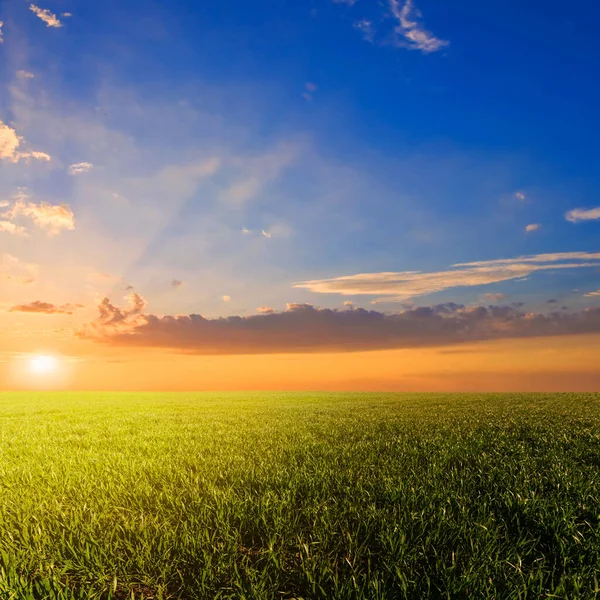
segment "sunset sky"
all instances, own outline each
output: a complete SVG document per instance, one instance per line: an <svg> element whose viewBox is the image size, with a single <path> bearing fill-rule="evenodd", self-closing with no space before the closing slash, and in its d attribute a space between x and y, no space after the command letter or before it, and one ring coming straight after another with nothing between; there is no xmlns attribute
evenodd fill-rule
<svg viewBox="0 0 600 600"><path fill-rule="evenodd" d="M570 5L558 1L508 0L502 3L420 0L212 0L169 2L118 0L98 2L3 0L0 11L0 389L50 388L117 390L287 389L447 391L478 390L600 390L600 153L599 4L588 0ZM56 367L40 373L30 367L33 356L54 356Z"/></svg>

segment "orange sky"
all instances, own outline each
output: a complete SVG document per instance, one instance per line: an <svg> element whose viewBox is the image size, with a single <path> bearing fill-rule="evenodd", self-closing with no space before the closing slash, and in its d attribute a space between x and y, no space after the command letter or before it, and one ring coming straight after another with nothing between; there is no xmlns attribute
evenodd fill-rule
<svg viewBox="0 0 600 600"><path fill-rule="evenodd" d="M0 389L56 388L80 390L162 390L269 389L441 391L597 391L600 387L598 360L600 353L600 334L513 340L500 340L451 347L333 354L281 354L242 356L195 356L169 353L154 349L113 348L87 341L49 337L42 343L36 338L3 339L0 350L5 352L0 368ZM52 354L60 357L61 375L33 376L26 367L21 354L12 359L6 352L6 345L24 355L33 353Z"/></svg>

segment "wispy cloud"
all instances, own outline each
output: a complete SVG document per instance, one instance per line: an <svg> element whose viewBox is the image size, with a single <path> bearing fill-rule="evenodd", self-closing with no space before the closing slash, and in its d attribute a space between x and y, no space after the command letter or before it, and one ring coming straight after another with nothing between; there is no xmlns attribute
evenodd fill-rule
<svg viewBox="0 0 600 600"><path fill-rule="evenodd" d="M528 232L532 232L537 230L540 229L541 225L539 224L529 224L525 227L525 231Z"/></svg>
<svg viewBox="0 0 600 600"><path fill-rule="evenodd" d="M568 211L565 215L566 220L570 222L575 223L592 220L596 220L600 219L600 207L589 209L583 209L579 208Z"/></svg>
<svg viewBox="0 0 600 600"><path fill-rule="evenodd" d="M36 301L26 304L17 305L10 308L8 312L38 313L45 314L66 314L71 315L76 310L84 306L80 304L72 304L56 305L51 303L39 301Z"/></svg>
<svg viewBox="0 0 600 600"><path fill-rule="evenodd" d="M37 276L38 268L37 264L23 262L18 258L8 253L0 254L0 278L8 282L22 284L29 284L34 282Z"/></svg>
<svg viewBox="0 0 600 600"><path fill-rule="evenodd" d="M52 27L57 28L62 26L62 24L55 14L51 13L48 9L43 9L33 4L29 7L31 11L45 23L47 27Z"/></svg>
<svg viewBox="0 0 600 600"><path fill-rule="evenodd" d="M23 70L19 70L15 73L19 79L32 79L36 76L34 74L28 71Z"/></svg>
<svg viewBox="0 0 600 600"><path fill-rule="evenodd" d="M516 192L515 195L516 198L521 201L524 201L526 198L525 194L522 192Z"/></svg>
<svg viewBox="0 0 600 600"><path fill-rule="evenodd" d="M34 151L26 152L20 152L19 149L22 141L21 137L17 136L15 129L10 127L0 120L0 159L15 163L21 160L35 159L49 161L51 156L43 152Z"/></svg>
<svg viewBox="0 0 600 600"><path fill-rule="evenodd" d="M457 287L470 287L526 278L536 271L558 269L568 269L600 266L600 253L592 253L576 252L538 255L534 256L456 264L449 270L428 273L418 272L389 272L360 274L329 279L308 281L296 283L294 287L307 289L313 292L346 295L366 295L381 296L375 302L400 302L416 296L421 296Z"/></svg>
<svg viewBox="0 0 600 600"><path fill-rule="evenodd" d="M4 42L3 33L3 25L4 25L3 21L0 20L0 44Z"/></svg>
<svg viewBox="0 0 600 600"><path fill-rule="evenodd" d="M181 287L184 285L183 281L177 279L173 279L171 282L171 286L176 289Z"/></svg>
<svg viewBox="0 0 600 600"><path fill-rule="evenodd" d="M393 15L397 20L399 24L394 31L405 40L399 44L412 49L417 49L425 53L435 52L449 45L448 41L438 38L426 29L419 23L419 19L423 16L412 0L406 0L401 7L400 0L389 0L390 9Z"/></svg>
<svg viewBox="0 0 600 600"><path fill-rule="evenodd" d="M505 300L507 299L507 295L502 293L485 293L487 294L483 294L483 298L491 302L496 302L500 301Z"/></svg>
<svg viewBox="0 0 600 600"><path fill-rule="evenodd" d="M68 173L71 175L75 175L82 174L88 172L92 169L94 165L88 162L82 162L80 163L73 164L68 167Z"/></svg>
<svg viewBox="0 0 600 600"><path fill-rule="evenodd" d="M25 228L10 221L4 220L0 220L0 232L4 233L8 233L22 237L28 237L28 234Z"/></svg>
<svg viewBox="0 0 600 600"><path fill-rule="evenodd" d="M362 33L364 41L373 42L376 34L376 29L371 20L366 19L362 19L354 23L353 27Z"/></svg>
<svg viewBox="0 0 600 600"><path fill-rule="evenodd" d="M341 311L317 308L308 304L289 304L284 312L261 311L261 315L208 319L196 314L180 316L158 316L143 313L144 300L138 297L127 309L119 309L106 298L99 304L99 319L79 330L78 336L117 346L156 347L197 354L250 354L352 351L449 345L470 341L564 335L600 332L600 309L589 309L573 314L558 313L542 314L524 312L513 306L467 307L451 303L411 309L390 315L358 308Z"/></svg>
<svg viewBox="0 0 600 600"><path fill-rule="evenodd" d="M600 297L600 290L596 290L598 291L594 291L584 294L585 297Z"/></svg>

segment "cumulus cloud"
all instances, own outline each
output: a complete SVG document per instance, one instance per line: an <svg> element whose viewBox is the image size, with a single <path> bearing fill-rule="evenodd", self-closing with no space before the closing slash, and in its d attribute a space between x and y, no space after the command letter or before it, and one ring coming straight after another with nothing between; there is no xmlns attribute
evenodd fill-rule
<svg viewBox="0 0 600 600"><path fill-rule="evenodd" d="M547 314L527 313L514 306L467 307L452 303L410 309L390 315L358 308L351 310L320 309L308 304L289 304L286 311L239 317L208 319L200 315L159 316L143 313L144 301L137 296L125 310L115 307L107 297L99 304L99 318L78 331L78 336L117 346L154 347L198 354L252 354L353 351L450 345L481 340L566 335L600 332L600 308L569 314L554 312Z"/></svg>
<svg viewBox="0 0 600 600"><path fill-rule="evenodd" d="M532 232L537 230L541 227L540 224L529 224L525 227L525 231L528 232Z"/></svg>
<svg viewBox="0 0 600 600"><path fill-rule="evenodd" d="M47 27L52 27L57 28L62 26L62 24L55 14L51 13L48 9L43 9L33 4L31 4L29 8L33 13L45 23Z"/></svg>
<svg viewBox="0 0 600 600"><path fill-rule="evenodd" d="M70 315L79 308L83 308L83 305L79 304L72 304L56 305L51 303L39 301L35 301L28 304L16 305L9 309L9 312L38 313L47 314L66 314Z"/></svg>
<svg viewBox="0 0 600 600"><path fill-rule="evenodd" d="M16 73L17 77L21 79L31 79L35 77L33 73L23 70L18 70Z"/></svg>
<svg viewBox="0 0 600 600"><path fill-rule="evenodd" d="M405 39L398 44L413 49L417 49L425 53L435 52L449 45L448 41L438 38L422 26L419 21L422 15L412 0L406 0L401 7L400 0L389 0L389 6L393 15L397 20L399 24L395 29L395 33Z"/></svg>
<svg viewBox="0 0 600 600"><path fill-rule="evenodd" d="M575 223L592 220L596 220L600 219L600 207L596 207L588 210L579 208L568 211L565 215L565 219L570 222Z"/></svg>
<svg viewBox="0 0 600 600"><path fill-rule="evenodd" d="M27 201L25 196L20 196L9 211L5 212L1 216L12 220L20 216L25 216L31 218L38 227L47 231L49 235L57 235L63 230L72 230L75 228L74 221L74 215L68 205L53 205L46 202L36 203Z"/></svg>
<svg viewBox="0 0 600 600"><path fill-rule="evenodd" d="M71 175L75 175L82 174L88 172L92 169L94 165L88 162L82 162L80 163L73 164L68 167L68 173Z"/></svg>
<svg viewBox="0 0 600 600"><path fill-rule="evenodd" d="M26 160L33 159L46 161L50 161L50 156L43 152L34 151L28 152L20 152L19 148L23 139L17 135L15 130L7 125L0 119L0 160L6 160L13 163L16 163L21 160Z"/></svg>
<svg viewBox="0 0 600 600"><path fill-rule="evenodd" d="M38 265L24 262L10 254L4 253L0 255L0 280L4 280L13 283L23 284L26 285L34 282L36 278L38 270Z"/></svg>
<svg viewBox="0 0 600 600"><path fill-rule="evenodd" d="M425 273L421 272L390 272L359 274L334 278L301 282L294 284L295 288L303 288L318 293L333 293L343 295L368 295L381 296L373 302L400 302L413 297L426 295L452 288L477 286L511 280L521 280L535 272L545 270L596 267L600 266L600 253L573 252L569 253L543 254L534 256L455 264L449 270Z"/></svg>

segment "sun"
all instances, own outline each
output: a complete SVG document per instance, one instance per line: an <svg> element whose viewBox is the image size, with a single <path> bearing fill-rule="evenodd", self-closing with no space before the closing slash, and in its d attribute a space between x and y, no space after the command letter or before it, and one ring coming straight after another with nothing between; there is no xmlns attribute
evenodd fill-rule
<svg viewBox="0 0 600 600"><path fill-rule="evenodd" d="M28 360L29 371L33 374L38 375L49 375L57 372L59 365L58 359L49 355L33 355Z"/></svg>

